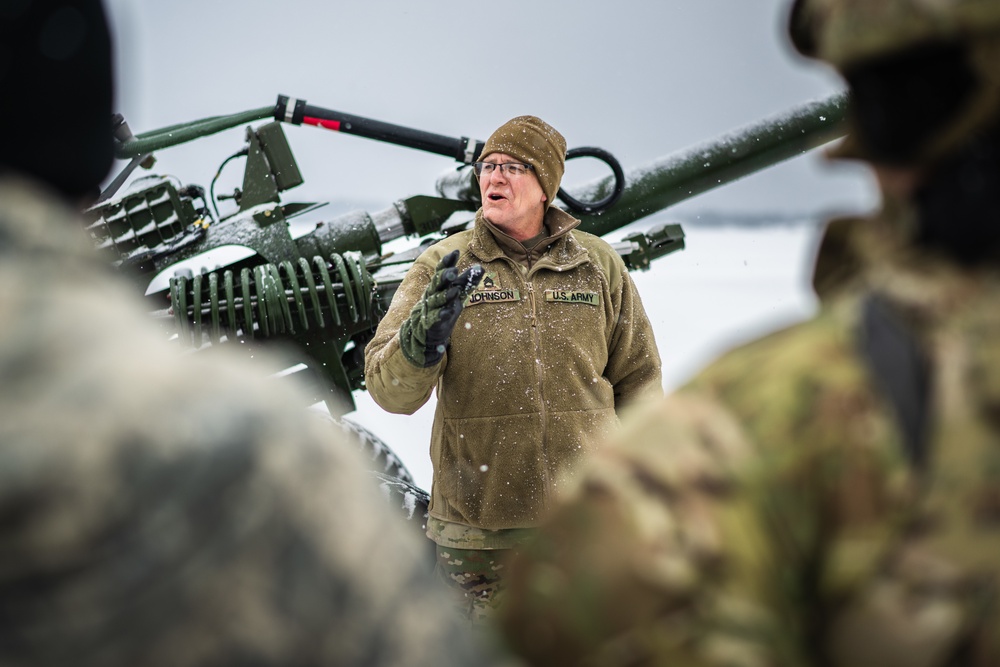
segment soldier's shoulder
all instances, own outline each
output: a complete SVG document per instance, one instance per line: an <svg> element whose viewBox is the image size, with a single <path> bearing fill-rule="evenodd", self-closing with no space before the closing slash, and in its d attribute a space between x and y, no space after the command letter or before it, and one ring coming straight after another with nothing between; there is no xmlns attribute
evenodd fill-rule
<svg viewBox="0 0 1000 667"><path fill-rule="evenodd" d="M628 273L624 261L615 249L604 239L593 234L578 229L574 229L568 233L587 253L592 262L598 265L611 282L613 286L618 284L619 279L623 278Z"/></svg>
<svg viewBox="0 0 1000 667"><path fill-rule="evenodd" d="M18 253L37 252L62 254L68 259L88 258L92 251L80 221L64 200L45 184L21 175L10 172L0 175L0 199L3 203L0 213L0 232L6 239L4 246L8 249L16 248Z"/></svg>
<svg viewBox="0 0 1000 667"><path fill-rule="evenodd" d="M672 393L661 400L643 403L625 414L621 428L607 448L600 453L607 460L622 459L630 461L635 470L641 470L643 479L660 481L664 488L706 483L713 480L720 484L733 477L737 469L750 459L751 443L736 416L725 404L706 392L690 389Z"/></svg>
<svg viewBox="0 0 1000 667"><path fill-rule="evenodd" d="M751 387L778 386L803 382L837 382L843 374L836 369L862 372L857 358L854 328L856 318L854 302L845 302L822 308L812 317L807 320L791 324L734 347L714 360L689 382L688 386L717 394L728 395Z"/></svg>
<svg viewBox="0 0 1000 667"><path fill-rule="evenodd" d="M593 255L595 254L600 257L619 257L618 254L610 244L602 238L593 234L577 229L573 229L568 233L589 252Z"/></svg>
<svg viewBox="0 0 1000 667"><path fill-rule="evenodd" d="M859 355L856 329L857 303L851 300L823 309L813 319L786 328L736 348L712 363L685 386L686 390L701 392L726 407L746 429L750 438L765 447L786 447L790 442L814 449L836 448L838 442L873 443L885 439L892 426L884 402L872 385L870 373Z"/></svg>

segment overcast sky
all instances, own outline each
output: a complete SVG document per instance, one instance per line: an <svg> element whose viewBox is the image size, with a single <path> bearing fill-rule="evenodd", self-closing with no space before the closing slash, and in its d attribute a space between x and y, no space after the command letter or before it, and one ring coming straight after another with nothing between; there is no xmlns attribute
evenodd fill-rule
<svg viewBox="0 0 1000 667"><path fill-rule="evenodd" d="M117 41L118 107L136 134L185 121L273 105L278 93L304 99L315 105L442 134L486 139L495 128L516 114L538 115L564 133L569 146L597 145L614 153L628 170L793 106L840 91L841 83L829 69L793 55L783 30L786 0L606 0L474 2L463 0L266 1L262 0L107 0ZM737 220L746 213L827 217L827 213L866 211L877 205L868 172L855 165L830 165L816 151L687 201L646 222L683 222L689 247L635 276L655 328L668 389L677 385L724 347L808 315L815 305L806 283L816 236L808 225L755 228L698 226L698 214L721 211ZM285 127L306 183L283 194L285 201L363 202L376 210L412 194L432 194L436 178L457 164L445 158L313 128ZM430 475L426 454L432 406L411 417L387 417L362 394L355 418L390 442L425 487ZM243 128L160 152L155 170L207 187L222 160L243 146ZM571 162L563 183L569 187L592 179L595 174ZM231 183L237 185L241 167L229 166Z"/></svg>

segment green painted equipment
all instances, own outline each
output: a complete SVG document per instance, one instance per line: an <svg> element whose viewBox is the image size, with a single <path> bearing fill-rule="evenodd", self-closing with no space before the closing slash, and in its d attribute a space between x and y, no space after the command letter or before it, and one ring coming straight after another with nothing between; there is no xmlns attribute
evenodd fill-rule
<svg viewBox="0 0 1000 667"><path fill-rule="evenodd" d="M279 344L294 355L293 365L279 373L282 378L307 384L316 402L325 401L334 416L353 410L352 392L363 388L363 349L411 262L429 243L467 227L480 204L470 167L482 149L483 141L437 135L309 105L281 95L275 105L228 116L215 117L134 136L119 117L117 156L131 161L87 213L88 229L107 261L130 278L149 301L151 312L180 343L200 350L230 344L252 356L259 347ZM570 149L566 158L591 157L606 162L613 174L558 194L561 204L582 220L580 229L603 236L691 197L840 137L847 98L843 94L809 103L626 172L608 152L595 148ZM437 194L409 196L378 212L353 212L330 219L323 218L322 203L283 203L280 194L304 182L281 124L306 124L442 155L465 165L437 182ZM149 166L156 151L248 123L245 147L223 161L246 157L243 186L230 195L214 195L214 181L208 189L161 176L146 176L117 192L138 165ZM669 223L611 242L631 270L647 270L653 260L685 247L682 227ZM241 246L248 251L213 270L194 271L181 264L229 246ZM237 210L220 216L217 200L233 199ZM389 253L385 244L405 238L413 239L409 246ZM173 271L168 285L158 287L154 278ZM292 228L311 230L294 238Z"/></svg>

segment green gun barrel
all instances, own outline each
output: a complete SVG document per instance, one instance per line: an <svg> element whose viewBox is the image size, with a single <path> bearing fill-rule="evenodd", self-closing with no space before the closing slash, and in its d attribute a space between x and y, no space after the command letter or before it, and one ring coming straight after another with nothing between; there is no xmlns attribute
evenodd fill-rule
<svg viewBox="0 0 1000 667"><path fill-rule="evenodd" d="M700 194L754 173L822 145L843 135L847 97L844 93L796 107L787 112L773 116L667 156L643 167L626 172L626 185L622 196L612 208L599 214L581 215L581 229L602 236L633 222ZM611 180L610 176L583 187L574 195L585 200L599 199L611 191Z"/></svg>

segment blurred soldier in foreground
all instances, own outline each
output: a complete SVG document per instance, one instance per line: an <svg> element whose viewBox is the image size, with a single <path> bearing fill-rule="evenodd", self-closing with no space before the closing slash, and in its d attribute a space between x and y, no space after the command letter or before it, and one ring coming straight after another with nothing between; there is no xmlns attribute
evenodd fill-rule
<svg viewBox="0 0 1000 667"><path fill-rule="evenodd" d="M325 424L302 415L302 400L225 354L183 356L144 318L141 304L95 259L74 208L94 194L111 166L111 52L105 16L98 0L25 0L0 4L0 121L5 135L0 144L0 658L2 665L152 666L237 665L454 665L487 663L450 624L452 615L418 567L420 544L388 512L356 453Z"/></svg>
<svg viewBox="0 0 1000 667"><path fill-rule="evenodd" d="M872 667L1000 664L1000 307L1000 0L804 0L791 11L793 40L802 53L829 61L844 75L853 96L852 123L841 153L864 158L875 167L884 188L884 210L873 220L836 220L824 236L813 279L822 304L816 318L730 352L657 408L632 419L614 447L605 450L512 575L504 623L513 644L536 665L814 665Z"/></svg>

